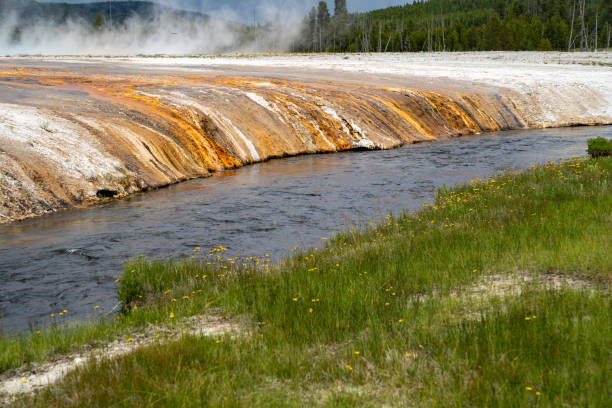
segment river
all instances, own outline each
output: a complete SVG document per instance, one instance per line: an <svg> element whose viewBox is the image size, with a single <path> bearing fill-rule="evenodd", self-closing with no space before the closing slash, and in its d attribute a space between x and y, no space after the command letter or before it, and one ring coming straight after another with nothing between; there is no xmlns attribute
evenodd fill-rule
<svg viewBox="0 0 612 408"><path fill-rule="evenodd" d="M393 150L352 152L294 157L269 161L239 169L220 172L209 178L193 180L92 208L67 211L48 216L0 226L0 311L4 332L10 334L43 325L50 320L49 315L67 309L66 321L86 318L97 304L109 312L117 304L115 290L125 262L140 255L159 259L188 257L198 245L204 252L222 244L232 256L270 255L274 260L289 255L293 247L307 248L319 245L322 238L348 227L365 225L390 213L398 214L404 209L419 209L424 202L431 202L437 187L467 182L475 178L491 176L504 169L524 169L535 163L585 155L587 139L598 136L612 137L612 127L581 127L556 129L509 131L406 146Z"/></svg>

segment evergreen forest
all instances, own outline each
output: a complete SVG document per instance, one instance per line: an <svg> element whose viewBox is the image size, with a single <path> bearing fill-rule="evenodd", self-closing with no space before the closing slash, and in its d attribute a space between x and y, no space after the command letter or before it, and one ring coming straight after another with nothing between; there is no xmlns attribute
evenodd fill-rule
<svg viewBox="0 0 612 408"><path fill-rule="evenodd" d="M561 51L609 49L612 24L612 0L429 0L362 13L351 14L347 12L347 0L335 0L333 14L326 2L322 1L305 18L299 41L295 43L293 51L312 52L390 52L517 50Z"/></svg>

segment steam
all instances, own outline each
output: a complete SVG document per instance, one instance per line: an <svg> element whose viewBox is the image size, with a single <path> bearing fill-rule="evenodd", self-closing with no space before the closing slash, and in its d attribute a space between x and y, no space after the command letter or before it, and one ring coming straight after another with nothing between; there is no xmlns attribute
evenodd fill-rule
<svg viewBox="0 0 612 408"><path fill-rule="evenodd" d="M90 22L83 19L70 19L60 24L41 17L25 25L20 22L16 12L11 12L7 15L0 16L0 55L111 55L164 54L174 55L224 53L225 52L277 52L288 51L298 35L303 14L300 6L296 5L288 7L286 3L281 9L273 0L258 2L256 10L258 16L268 19L268 23L258 25L256 29L237 22L244 18L226 6L209 13L210 19L184 18L180 14L169 12L167 8L156 7L152 16L144 16L133 15L111 29L106 27L96 31Z"/></svg>

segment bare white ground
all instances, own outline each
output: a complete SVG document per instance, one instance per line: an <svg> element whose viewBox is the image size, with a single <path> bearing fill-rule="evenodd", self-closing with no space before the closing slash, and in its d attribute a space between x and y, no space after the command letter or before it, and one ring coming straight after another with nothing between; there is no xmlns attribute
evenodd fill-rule
<svg viewBox="0 0 612 408"><path fill-rule="evenodd" d="M103 152L93 137L83 137L89 133L85 128L55 115L50 115L40 109L20 105L6 104L0 104L0 144L13 143L20 145L24 150L62 171L58 172L78 179L87 179L107 175L122 176L118 169L122 166L119 161ZM2 160L0 160L0 169L2 169Z"/></svg>
<svg viewBox="0 0 612 408"><path fill-rule="evenodd" d="M290 69L327 70L372 74L390 74L411 77L420 77L440 80L441 86L447 81L463 80L485 85L505 88L517 92L521 100L515 100L531 127L548 127L569 125L579 123L612 123L612 52L569 53L555 52L459 52L452 53L318 54L292 55L238 55L191 58L121 58L117 60L130 64L137 64L143 68L164 65L211 67L238 65L245 67L269 67Z"/></svg>
<svg viewBox="0 0 612 408"><path fill-rule="evenodd" d="M38 365L28 369L21 369L16 372L4 377L0 375L0 404L24 393L29 393L53 384L58 381L69 372L88 363L93 359L113 359L131 353L142 347L160 342L166 342L181 336L189 335L204 336L219 336L230 333L236 333L245 331L240 325L218 318L210 316L195 316L183 320L175 327L151 326L122 340L116 340L102 347L85 352L81 352L59 357L54 361Z"/></svg>
<svg viewBox="0 0 612 408"><path fill-rule="evenodd" d="M501 300L517 297L532 288L541 288L549 290L555 290L568 289L578 291L587 294L597 290L597 286L592 282L561 275L529 275L525 273L517 273L508 275L494 275L484 276L477 282L446 294L441 294L434 290L431 294L425 294L414 297L420 302L435 302L441 316L451 321L476 320L494 309L504 308L504 304Z"/></svg>

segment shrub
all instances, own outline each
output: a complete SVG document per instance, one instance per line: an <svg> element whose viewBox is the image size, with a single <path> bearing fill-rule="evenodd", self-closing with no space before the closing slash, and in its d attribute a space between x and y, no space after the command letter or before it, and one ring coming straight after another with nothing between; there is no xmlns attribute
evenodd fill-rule
<svg viewBox="0 0 612 408"><path fill-rule="evenodd" d="M603 156L608 156L612 155L612 140L609 140L602 137L598 137L596 138L588 140L588 147L587 151L589 155L593 158Z"/></svg>

